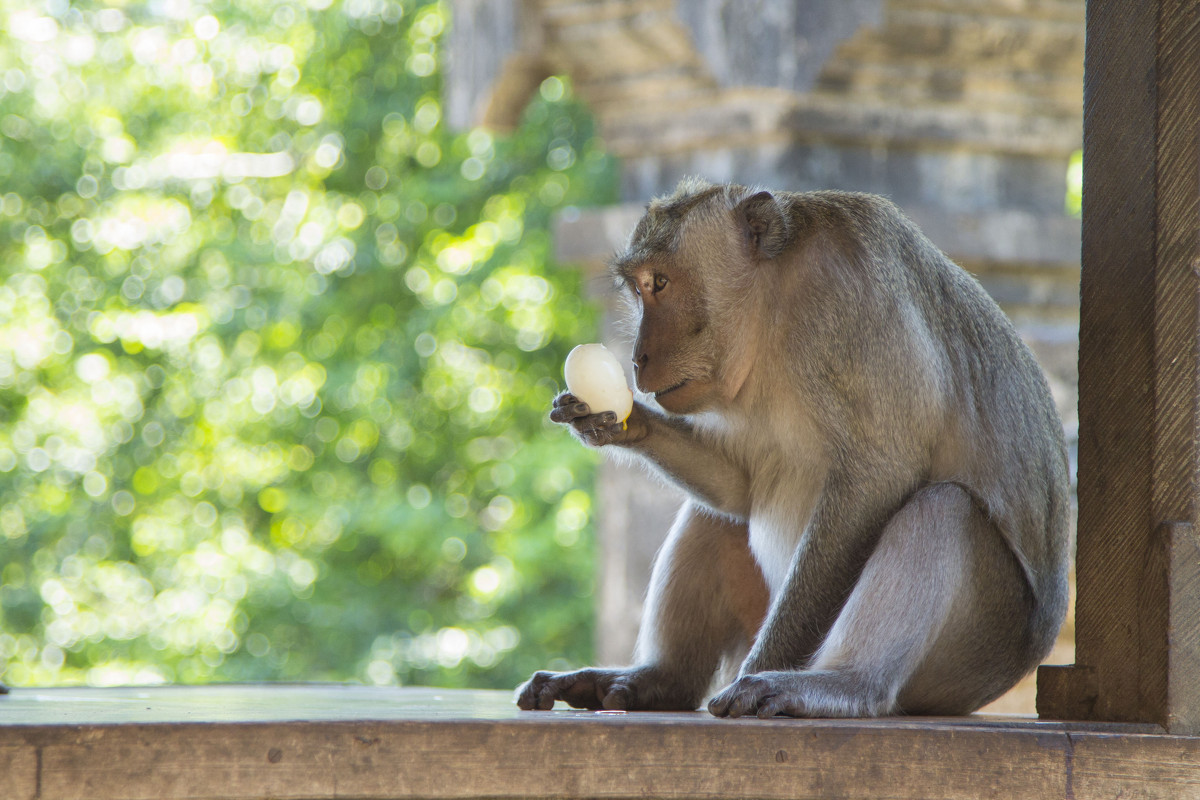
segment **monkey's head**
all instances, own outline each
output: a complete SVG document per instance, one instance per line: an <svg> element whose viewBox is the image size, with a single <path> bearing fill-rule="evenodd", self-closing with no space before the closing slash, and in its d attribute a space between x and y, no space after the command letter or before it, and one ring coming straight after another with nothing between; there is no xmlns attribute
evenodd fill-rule
<svg viewBox="0 0 1200 800"><path fill-rule="evenodd" d="M761 338L756 331L763 320L754 318L755 306L771 282L762 265L782 253L790 240L790 227L782 202L770 193L732 185L715 186L696 179L685 179L672 195L652 201L630 238L627 248L614 259L612 269L619 288L628 298L637 330L633 353L637 388L653 395L666 411L683 414L702 411L736 396L750 370L753 354L747 348Z"/></svg>

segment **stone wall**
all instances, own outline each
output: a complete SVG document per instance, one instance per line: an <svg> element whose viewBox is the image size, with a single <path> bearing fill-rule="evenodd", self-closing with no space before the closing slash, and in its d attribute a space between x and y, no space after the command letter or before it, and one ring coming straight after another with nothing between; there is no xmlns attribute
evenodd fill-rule
<svg viewBox="0 0 1200 800"><path fill-rule="evenodd" d="M509 126L543 78L566 73L595 114L608 149L621 158L622 206L583 210L558 226L561 259L599 271L605 258L623 242L646 201L690 174L790 190L825 188L876 192L892 198L954 259L975 273L1017 324L1047 370L1069 437L1075 434L1080 223L1064 213L1065 175L1070 154L1080 147L1084 0L455 0L447 88L447 117L453 125ZM599 653L606 662L624 662L631 647L649 563L678 501L640 472L605 466L599 489L601 551ZM607 341L622 344L614 329Z"/></svg>

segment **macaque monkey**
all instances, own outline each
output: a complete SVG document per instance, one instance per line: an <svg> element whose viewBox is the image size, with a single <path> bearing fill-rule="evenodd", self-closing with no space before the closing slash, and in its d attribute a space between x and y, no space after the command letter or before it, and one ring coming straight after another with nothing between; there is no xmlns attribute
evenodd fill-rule
<svg viewBox="0 0 1200 800"><path fill-rule="evenodd" d="M550 709L557 699L576 707L639 710L697 709L720 670L729 682L707 704L715 716L848 717L969 713L1005 692L1049 653L1068 603L1068 468L1062 429L1042 372L1010 323L977 282L945 256L890 202L871 195L833 192L775 193L688 179L671 196L654 200L612 267L638 325L633 352L637 389L655 401L637 402L625 425L564 393L555 398L550 419L567 425L587 445L631 454L689 495L655 564L632 667L537 673L517 691L521 709Z"/></svg>

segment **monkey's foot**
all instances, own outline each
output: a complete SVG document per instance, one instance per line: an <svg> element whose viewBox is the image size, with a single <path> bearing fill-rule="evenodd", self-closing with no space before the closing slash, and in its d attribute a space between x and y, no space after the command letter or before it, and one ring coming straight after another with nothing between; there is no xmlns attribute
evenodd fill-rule
<svg viewBox="0 0 1200 800"><path fill-rule="evenodd" d="M794 717L824 717L847 718L884 716L895 712L895 703L887 697L891 692L883 691L857 676L847 672L821 671L797 672L778 671L744 675L713 697L708 706L709 712L718 717L739 717L752 714L764 719L779 715Z"/></svg>
<svg viewBox="0 0 1200 800"><path fill-rule="evenodd" d="M517 706L524 710L551 710L556 700L561 700L576 708L615 710L696 710L700 694L680 687L651 668L605 669L588 668L572 672L557 673L542 671L537 672L517 690Z"/></svg>

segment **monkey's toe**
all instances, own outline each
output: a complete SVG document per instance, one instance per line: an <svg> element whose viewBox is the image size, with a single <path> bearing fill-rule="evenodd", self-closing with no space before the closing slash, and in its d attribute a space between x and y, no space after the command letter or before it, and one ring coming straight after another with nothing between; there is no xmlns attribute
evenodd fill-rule
<svg viewBox="0 0 1200 800"><path fill-rule="evenodd" d="M602 702L602 708L605 710L629 710L636 707L634 691L631 687L617 684L612 686L605 696Z"/></svg>
<svg viewBox="0 0 1200 800"><path fill-rule="evenodd" d="M796 698L792 698L785 695L776 695L760 700L755 714L761 719L767 719L778 716L802 717L807 715L804 711L803 704L794 702Z"/></svg>
<svg viewBox="0 0 1200 800"><path fill-rule="evenodd" d="M769 678L754 674L741 677L711 700L708 707L710 712L715 716L735 718L750 715L766 718L783 712L775 709L789 707L788 695L784 692Z"/></svg>

